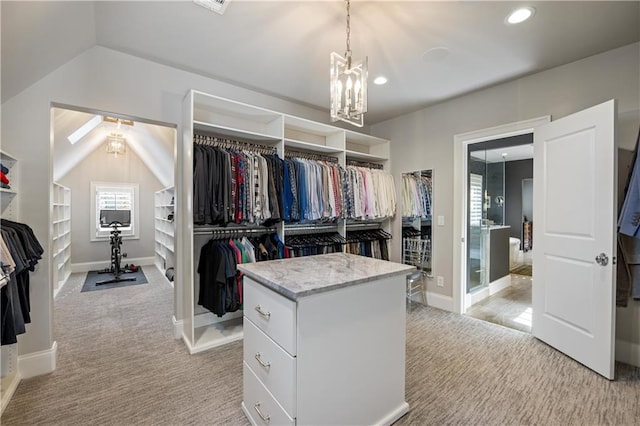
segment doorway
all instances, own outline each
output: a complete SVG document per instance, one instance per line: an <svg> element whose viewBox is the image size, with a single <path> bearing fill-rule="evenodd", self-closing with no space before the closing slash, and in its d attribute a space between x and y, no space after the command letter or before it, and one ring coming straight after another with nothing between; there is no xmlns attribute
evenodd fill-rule
<svg viewBox="0 0 640 426"><path fill-rule="evenodd" d="M466 315L521 331L531 333L532 291L532 238L526 237L532 228L532 220L533 134L526 134L471 144L467 149L468 188L467 234L469 243L467 253Z"/></svg>
<svg viewBox="0 0 640 426"><path fill-rule="evenodd" d="M54 294L53 303L70 292L83 292L101 289L99 293L119 291L112 288L146 283L153 268L173 265L173 252L171 258L161 249L174 246L168 241L173 227L173 213L169 221L165 212L171 200L160 200L167 188L172 188L175 178L176 126L118 114L52 103L51 114L51 211L51 280ZM110 224L105 222L105 212L117 215L121 223L117 231L121 245L122 257L118 256L120 269L114 273L113 254L113 231ZM107 272L88 286L89 279L84 278L91 271ZM111 278L122 277L118 282L112 283ZM137 280L123 278L141 275ZM168 287L170 291L174 300L176 292ZM154 274L164 279L164 268L161 274ZM96 286L108 282L103 288ZM88 301L96 298L86 297Z"/></svg>
<svg viewBox="0 0 640 426"><path fill-rule="evenodd" d="M515 164L518 160L528 160L532 168L532 136L534 128L551 120L548 116L484 130L456 135L454 153L454 235L460 235L461 244L457 246L454 258L454 308L463 315L474 305L511 286L511 269L521 263L526 263L531 256L521 255L523 211L522 201L513 202L522 198L522 178L504 179L505 173L513 175L509 163ZM517 308L518 315L510 315L530 326L531 314L530 301L526 306ZM491 250L491 232L495 233L494 246L499 242L500 249ZM498 255L502 261L494 263L494 270L492 275L491 254L493 250L495 260ZM529 152L524 156L518 152L524 145ZM519 239L517 250L509 244ZM524 286L530 288L531 279L526 278ZM523 287L514 281L514 288ZM518 189L514 190L514 181Z"/></svg>

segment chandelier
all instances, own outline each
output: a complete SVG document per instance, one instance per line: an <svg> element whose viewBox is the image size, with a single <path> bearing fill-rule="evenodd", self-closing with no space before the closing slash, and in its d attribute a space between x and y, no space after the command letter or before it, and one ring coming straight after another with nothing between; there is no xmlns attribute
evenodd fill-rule
<svg viewBox="0 0 640 426"><path fill-rule="evenodd" d="M366 56L363 61L353 62L350 46L350 0L346 0L346 51L344 57L333 51L330 56L331 62L330 88L331 94L331 121L341 120L359 127L364 126L364 115L367 111L367 94L368 60Z"/></svg>
<svg viewBox="0 0 640 426"><path fill-rule="evenodd" d="M107 145L106 149L107 153L113 153L117 159L117 155L123 155L126 150L126 141L122 134L112 133L107 137Z"/></svg>

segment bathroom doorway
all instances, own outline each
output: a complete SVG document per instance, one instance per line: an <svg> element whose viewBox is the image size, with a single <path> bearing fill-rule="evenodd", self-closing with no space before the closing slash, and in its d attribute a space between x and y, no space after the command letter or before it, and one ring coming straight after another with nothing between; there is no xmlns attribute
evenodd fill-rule
<svg viewBox="0 0 640 426"><path fill-rule="evenodd" d="M531 332L532 305L532 258L533 242L532 237L533 133L470 144L467 148L467 250L465 298L465 313L470 316L525 332Z"/></svg>

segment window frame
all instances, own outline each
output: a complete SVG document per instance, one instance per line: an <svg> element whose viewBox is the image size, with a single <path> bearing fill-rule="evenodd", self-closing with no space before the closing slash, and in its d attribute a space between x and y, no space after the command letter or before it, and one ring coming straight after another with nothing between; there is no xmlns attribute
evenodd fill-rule
<svg viewBox="0 0 640 426"><path fill-rule="evenodd" d="M132 192L131 221L131 226L122 228L119 228L123 239L131 240L140 238L139 228L139 184L135 183L96 182L91 181L90 202L90 241L103 241L108 240L112 228L100 228L98 198L99 192L115 191L128 192Z"/></svg>

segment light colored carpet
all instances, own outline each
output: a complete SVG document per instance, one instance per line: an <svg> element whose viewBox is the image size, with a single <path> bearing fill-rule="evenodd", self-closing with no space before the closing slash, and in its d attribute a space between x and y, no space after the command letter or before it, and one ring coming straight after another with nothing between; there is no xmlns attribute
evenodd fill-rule
<svg viewBox="0 0 640 426"><path fill-rule="evenodd" d="M237 342L196 355L189 355L183 344L173 339L171 323L172 291L159 272L148 268L149 284L80 294L83 276L75 274L56 300L55 335L58 345L58 369L49 375L22 381L1 420L6 425L248 425L239 407L242 397L242 342ZM609 424L628 425L640 423L640 373L638 369L617 365L617 382L609 382L528 335L474 319L432 308L415 306L408 318L406 396L412 410L397 425L432 425L455 424L484 425L594 425Z"/></svg>

